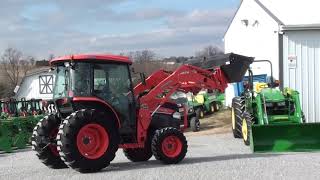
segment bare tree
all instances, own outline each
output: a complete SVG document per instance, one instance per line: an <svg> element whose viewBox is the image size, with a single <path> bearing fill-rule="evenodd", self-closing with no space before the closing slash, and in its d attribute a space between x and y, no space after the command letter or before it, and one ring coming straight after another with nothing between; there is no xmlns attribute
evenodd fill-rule
<svg viewBox="0 0 320 180"><path fill-rule="evenodd" d="M29 71L35 67L35 58L31 56L29 56L21 60L19 64L21 68L21 70L23 74L24 77Z"/></svg>
<svg viewBox="0 0 320 180"><path fill-rule="evenodd" d="M19 80L21 67L20 64L23 59L22 58L22 52L19 51L13 48L7 48L1 58L1 63L5 73L9 79L9 84L10 82L11 87L15 87L17 85Z"/></svg>
<svg viewBox="0 0 320 180"><path fill-rule="evenodd" d="M7 77L8 83L4 85L7 87L5 89L9 92L11 92L7 95L12 95L13 90L18 84L22 77L26 75L28 71L35 67L35 60L36 59L31 56L24 58L22 52L16 49L12 48L7 48L4 52L4 53L1 57L1 67L2 65L4 75Z"/></svg>
<svg viewBox="0 0 320 180"><path fill-rule="evenodd" d="M140 51L136 51L134 55L134 60L137 62L141 63L150 61L154 59L155 57L155 53L153 51L149 50L144 50Z"/></svg>
<svg viewBox="0 0 320 180"><path fill-rule="evenodd" d="M196 55L195 53L196 57L204 57L213 56L218 54L222 54L224 52L221 49L215 46L210 45L203 48L203 49L197 52L196 51Z"/></svg>

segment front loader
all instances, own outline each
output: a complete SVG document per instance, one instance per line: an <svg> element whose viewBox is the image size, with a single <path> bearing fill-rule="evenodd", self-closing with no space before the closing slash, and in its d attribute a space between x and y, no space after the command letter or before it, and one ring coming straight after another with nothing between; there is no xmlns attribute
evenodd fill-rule
<svg viewBox="0 0 320 180"><path fill-rule="evenodd" d="M74 55L57 58L50 61L51 66L56 73L56 77L53 96L57 113L51 114L43 118L34 129L32 137L32 147L41 161L49 167L56 168L70 167L81 172L95 172L107 167L114 158L118 148L122 148L127 158L132 161L147 161L153 156L158 160L166 164L175 164L183 160L187 152L187 141L183 133L187 125L187 114L185 109L182 121L182 114L177 111L177 105L169 100L171 95L177 91L198 93L202 88L215 89L223 93L228 83L240 81L252 62L252 58L234 54L224 55L224 63L217 68L210 67L210 60L200 65L209 65L209 68L188 64L182 65L172 72L161 70L155 72L147 78L141 73L141 83L133 88L129 66L133 63L127 57L110 55L92 55Z"/></svg>
<svg viewBox="0 0 320 180"><path fill-rule="evenodd" d="M299 92L285 87L283 91L278 89L278 82L273 81L272 74L272 65L270 61L263 60L254 62L268 62L271 66L271 79L269 84L263 83L253 84L253 74L251 70L249 70L249 81L245 83L245 90L240 97L234 97L232 105L232 126L234 137L242 137L245 144L250 146L253 152L275 152L298 151L311 151L320 149L320 134L318 133L320 129L320 123L306 123L300 103Z"/></svg>

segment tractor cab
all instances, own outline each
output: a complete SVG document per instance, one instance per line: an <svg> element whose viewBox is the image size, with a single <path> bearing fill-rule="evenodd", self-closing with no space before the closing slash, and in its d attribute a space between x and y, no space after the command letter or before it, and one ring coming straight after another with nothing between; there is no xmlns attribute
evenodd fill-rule
<svg viewBox="0 0 320 180"><path fill-rule="evenodd" d="M68 56L52 60L50 63L53 66L56 73L56 77L54 89L54 98L58 113L65 118L75 111L90 107L94 109L99 109L108 111L113 119L119 119L120 132L122 130L126 133L133 134L135 133L136 117L136 105L134 99L133 89L129 66L132 63L125 57L119 56L97 55L78 55L76 56Z"/></svg>

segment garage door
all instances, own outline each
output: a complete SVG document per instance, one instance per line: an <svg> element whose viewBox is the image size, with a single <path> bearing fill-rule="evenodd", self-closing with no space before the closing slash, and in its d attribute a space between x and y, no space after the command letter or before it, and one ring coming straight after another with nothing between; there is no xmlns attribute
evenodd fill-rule
<svg viewBox="0 0 320 180"><path fill-rule="evenodd" d="M284 87L289 87L295 89L297 89L300 93L301 102L305 116L306 116L307 122L320 122L320 31L286 31L283 37L283 79Z"/></svg>

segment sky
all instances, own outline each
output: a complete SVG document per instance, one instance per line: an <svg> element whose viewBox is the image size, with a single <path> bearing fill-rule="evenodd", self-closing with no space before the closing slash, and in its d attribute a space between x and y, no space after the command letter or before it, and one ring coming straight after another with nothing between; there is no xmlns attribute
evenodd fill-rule
<svg viewBox="0 0 320 180"><path fill-rule="evenodd" d="M21 51L26 55L34 56L37 58L46 58L51 54L58 56L80 53L111 53L116 54L124 52L143 50L146 49L154 51L159 57L182 56L191 56L197 51L208 45L213 45L223 48L223 36L241 0L119 0L10 0L1 0L0 13L0 53L10 46Z"/></svg>

